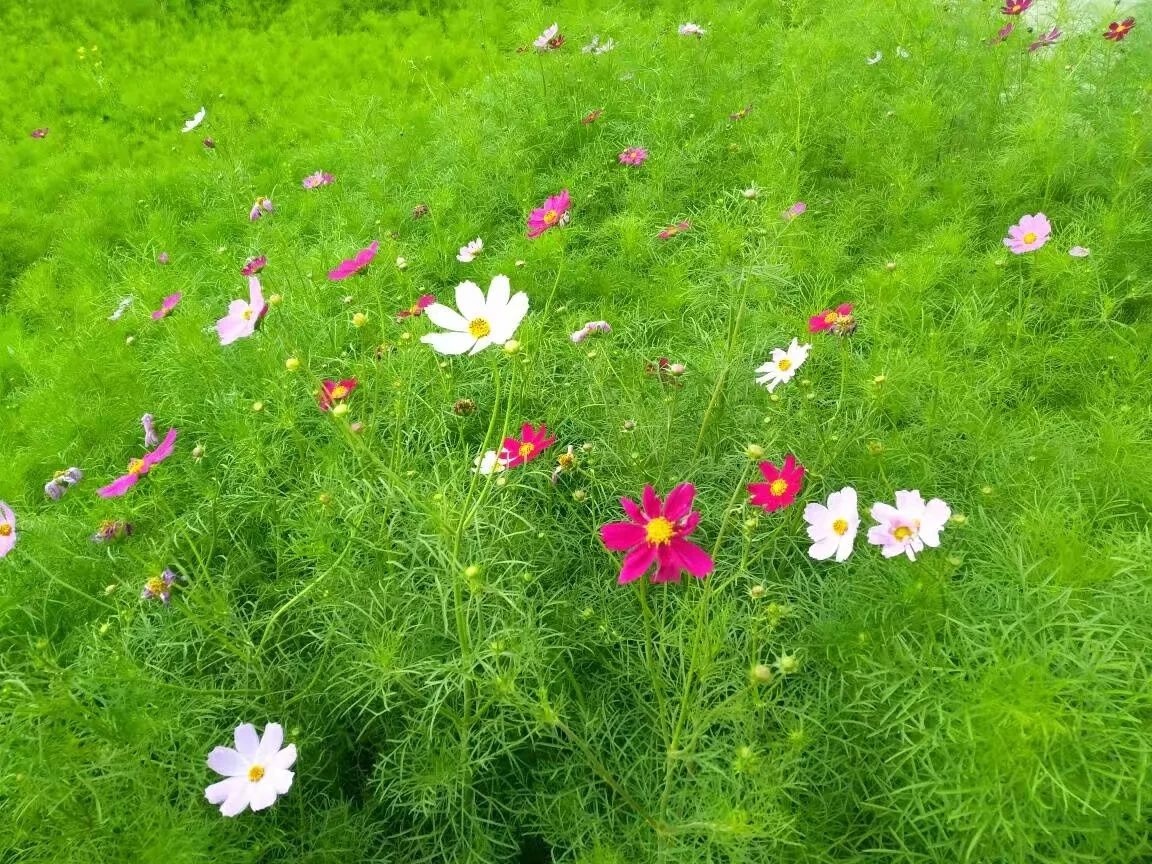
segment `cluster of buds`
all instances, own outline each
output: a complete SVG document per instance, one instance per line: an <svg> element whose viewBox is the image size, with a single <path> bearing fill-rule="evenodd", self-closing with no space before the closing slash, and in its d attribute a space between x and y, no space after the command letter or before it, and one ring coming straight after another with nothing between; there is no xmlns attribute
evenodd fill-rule
<svg viewBox="0 0 1152 864"><path fill-rule="evenodd" d="M613 331L607 321L589 321L579 330L572 333L570 337L572 342L578 344L585 340L591 333L609 333Z"/></svg>
<svg viewBox="0 0 1152 864"><path fill-rule="evenodd" d="M131 535L134 531L134 525L123 520L103 520L97 531L91 538L94 543L107 543L117 541Z"/></svg>
<svg viewBox="0 0 1152 864"><path fill-rule="evenodd" d="M681 388L683 383L680 379L686 371L686 366L681 363L672 363L665 357L660 357L657 362L645 361L645 374L656 378L663 384Z"/></svg>
<svg viewBox="0 0 1152 864"><path fill-rule="evenodd" d="M66 470L56 472L52 480L47 483L44 488L45 493L51 500L56 501L60 499L70 487L80 482L83 478L83 472L78 467L72 467Z"/></svg>

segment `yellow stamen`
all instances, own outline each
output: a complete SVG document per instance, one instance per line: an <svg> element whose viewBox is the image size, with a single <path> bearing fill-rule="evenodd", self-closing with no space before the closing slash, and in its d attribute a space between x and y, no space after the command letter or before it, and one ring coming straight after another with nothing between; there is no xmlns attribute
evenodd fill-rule
<svg viewBox="0 0 1152 864"><path fill-rule="evenodd" d="M787 481L782 478L778 478L770 484L770 488L771 494L778 497L783 495L788 491L789 485Z"/></svg>
<svg viewBox="0 0 1152 864"><path fill-rule="evenodd" d="M344 399L348 394L348 388L343 385L337 385L332 390L330 395L332 399Z"/></svg>
<svg viewBox="0 0 1152 864"><path fill-rule="evenodd" d="M145 466L143 459L135 459L130 462L128 468L128 474L138 474L143 473Z"/></svg>
<svg viewBox="0 0 1152 864"><path fill-rule="evenodd" d="M470 320L468 327L469 332L474 338L479 339L489 336L491 332L491 326L487 320L481 317Z"/></svg>
<svg viewBox="0 0 1152 864"><path fill-rule="evenodd" d="M167 589L162 577L156 576L147 580L146 585L146 589L152 594L158 596Z"/></svg>
<svg viewBox="0 0 1152 864"><path fill-rule="evenodd" d="M1028 232L1022 237L1024 244L1030 244L1036 241L1038 235L1034 232Z"/></svg>
<svg viewBox="0 0 1152 864"><path fill-rule="evenodd" d="M536 448L534 444L530 442L523 442L518 449L518 453L521 458L526 458L532 455Z"/></svg>
<svg viewBox="0 0 1152 864"><path fill-rule="evenodd" d="M562 453L557 460L559 465L563 468L567 469L572 467L576 461L574 454L568 453Z"/></svg>
<svg viewBox="0 0 1152 864"><path fill-rule="evenodd" d="M668 545L673 537L675 532L672 522L663 517L657 517L650 520L645 527L646 533L646 538L649 543L655 545Z"/></svg>
<svg viewBox="0 0 1152 864"><path fill-rule="evenodd" d="M907 526L898 526L893 532L893 537L900 542L904 542L914 535L913 529Z"/></svg>
<svg viewBox="0 0 1152 864"><path fill-rule="evenodd" d="M265 770L263 766L259 765L253 765L249 768L247 776L251 783L259 782L265 775Z"/></svg>
<svg viewBox="0 0 1152 864"><path fill-rule="evenodd" d="M838 535L843 536L847 531L849 526L847 520L840 518L832 522L832 530Z"/></svg>
<svg viewBox="0 0 1152 864"><path fill-rule="evenodd" d="M824 315L824 322L828 324L835 323L838 317L838 313L831 311Z"/></svg>
<svg viewBox="0 0 1152 864"><path fill-rule="evenodd" d="M543 220L546 225L552 225L558 220L558 214L556 210L548 210L544 215Z"/></svg>
<svg viewBox="0 0 1152 864"><path fill-rule="evenodd" d="M250 320L253 315L253 310L250 308L246 308L243 312L241 317L245 320Z"/></svg>
<svg viewBox="0 0 1152 864"><path fill-rule="evenodd" d="M780 371L786 371L790 369L792 365L792 361L789 358L785 357L779 360L777 364Z"/></svg>
<svg viewBox="0 0 1152 864"><path fill-rule="evenodd" d="M0 523L0 537L6 537L11 536L12 532L12 528L11 524L7 523Z"/></svg>

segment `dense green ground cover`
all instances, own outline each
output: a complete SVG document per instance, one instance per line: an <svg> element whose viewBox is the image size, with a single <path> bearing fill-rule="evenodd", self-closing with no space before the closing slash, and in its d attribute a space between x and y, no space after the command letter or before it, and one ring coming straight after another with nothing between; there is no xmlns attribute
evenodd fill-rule
<svg viewBox="0 0 1152 864"><path fill-rule="evenodd" d="M1152 232L1147 21L1118 44L1099 35L1120 13L1040 0L1002 46L987 43L1005 21L994 2L892 3L478 4L392 8L356 0L279 3L51 2L8 5L0 17L0 162L8 179L0 217L0 495L18 514L19 543L0 563L0 861L9 862L981 862L1130 862L1148 858L1152 596L1148 477ZM707 582L624 587L596 532L649 482L663 493L682 480L697 484L698 540L717 560ZM883 557L861 537L845 564L809 559L802 508L850 484L865 508L906 488L946 500L957 517L917 562ZM501 273L531 298L518 352L444 359L419 342L428 320L394 318L420 295ZM272 809L225 820L204 798L207 754L241 723L274 721L299 748L294 787ZM798 504L770 515L748 506L751 442L776 463L791 452L810 470ZM239 267L265 253L264 290L282 295L255 336L221 348L212 325L245 289ZM559 442L543 459L493 479L471 473L474 458L524 421L548 423ZM141 451L140 414L181 431L175 454L123 499L94 494ZM752 371L795 336L814 344L801 374L770 397ZM523 236L527 212L564 187L573 193L572 224L535 240ZM1045 248L1016 257L1000 241L1022 214L1041 211L1055 227ZM808 315L850 301L860 324L851 338L806 333ZM320 378L358 378L346 418L317 410ZM141 584L167 566L188 578L169 606L140 601ZM337 285L325 272L376 238L382 251L367 274ZM55 471L76 464L88 477L55 504L41 490ZM114 546L89 541L101 519L129 519L136 533ZM516 53L555 19L569 41L558 51ZM644 372L661 355L688 367L676 388ZM799 668L758 683L749 671L785 655ZM614 331L573 345L569 332L604 318ZM579 465L551 484L555 457L572 443ZM487 248L473 264L458 263L456 249L479 235ZM277 212L250 224L247 211L259 194L272 197ZM1056 23L1065 35L1031 55L1026 43ZM595 33L618 42L602 57L579 51ZM651 151L639 169L615 162L629 145ZM177 290L183 302L162 322L148 313ZM329 170L336 183L305 192L301 177ZM189 135L180 125L204 104L208 119ZM665 242L656 232L684 219L692 229ZM676 35L688 19L708 30L702 39ZM119 322L107 317L126 295L136 300ZM790 222L780 212L799 199L809 210Z"/></svg>

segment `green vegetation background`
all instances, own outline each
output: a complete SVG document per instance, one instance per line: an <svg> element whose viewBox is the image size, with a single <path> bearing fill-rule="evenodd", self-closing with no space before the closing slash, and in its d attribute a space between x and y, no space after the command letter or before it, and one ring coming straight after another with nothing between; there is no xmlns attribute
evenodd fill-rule
<svg viewBox="0 0 1152 864"><path fill-rule="evenodd" d="M1099 38L1110 17L1037 0L1039 21L1068 31L1058 45L1028 56L1023 29L998 48L985 44L1003 22L994 2L428 4L49 0L7 4L0 16L0 168L0 496L18 511L21 541L0 566L0 860L7 862L507 862L762 862L1129 862L1147 859L1152 618L1148 477L1152 232L1147 21L1119 46ZM799 507L746 524L747 442L810 467L804 501L854 484L864 505L916 487L968 517L918 562L886 561L863 543L845 566L810 561ZM700 543L719 552L706 608L699 582L639 592L615 585L617 561L600 549L595 528L618 514L617 496L687 479L699 486ZM391 317L421 294L501 272L532 297L521 353L440 361ZM281 721L300 750L295 787L271 811L225 820L203 798L206 754L243 722ZM493 434L523 421L546 422L581 452L581 470L552 488L546 462L517 472L503 488L473 485L470 461ZM821 335L800 377L772 402L750 373L821 308L855 302L861 327L846 343ZM254 253L268 254L265 289L284 296L256 337L221 350L210 325L244 289L238 267ZM103 503L93 493L139 452L142 412L180 430L177 454L125 499ZM573 225L533 243L522 236L526 211L563 187L574 194ZM349 419L365 423L360 438L314 405L320 377L360 378ZM999 241L1021 214L1040 211L1056 226L1044 250L1016 258ZM138 601L143 580L171 564L190 578L170 609ZM369 275L337 287L323 273L374 238L384 245ZM680 391L644 377L643 363L664 354L689 367ZM789 652L802 661L799 673L751 687L747 670ZM115 548L88 541L101 518L130 518L137 534ZM514 52L556 19L569 44L548 57ZM43 498L44 481L71 464L89 476L59 504ZM574 347L566 334L600 317L616 331ZM637 144L653 154L641 170L615 165L615 153ZM147 313L174 290L185 298L171 318L154 324ZM595 32L619 42L601 58L578 51ZM249 225L247 207L265 193L279 211ZM453 255L475 235L487 251L466 268ZM323 168L337 183L306 194L299 179ZM683 218L693 231L663 244L655 232ZM179 126L203 103L209 119L189 136ZM787 226L778 213L799 198L810 211ZM675 35L686 19L710 31L701 41ZM119 323L105 318L126 294L137 302ZM471 417L450 410L461 397L478 403Z"/></svg>

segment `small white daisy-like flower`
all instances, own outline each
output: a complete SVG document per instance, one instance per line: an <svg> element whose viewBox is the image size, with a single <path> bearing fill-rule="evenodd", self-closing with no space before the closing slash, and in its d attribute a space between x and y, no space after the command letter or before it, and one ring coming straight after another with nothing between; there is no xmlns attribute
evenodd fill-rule
<svg viewBox="0 0 1152 864"><path fill-rule="evenodd" d="M767 387L772 393L779 384L789 382L806 360L811 348L810 344L799 344L798 339L794 338L787 349L773 349L770 361L757 368L758 375L756 382Z"/></svg>
<svg viewBox="0 0 1152 864"><path fill-rule="evenodd" d="M474 282L467 281L457 285L455 294L458 311L439 303L428 306L423 312L433 324L449 332L431 333L421 336L421 341L432 346L437 352L448 355L475 354L492 345L503 345L511 339L529 309L529 298L521 291L512 296L508 276L498 275L492 279L487 296Z"/></svg>
<svg viewBox="0 0 1152 864"><path fill-rule="evenodd" d="M484 245L482 239L478 237L459 249L457 256L457 260L463 263L470 263L483 251Z"/></svg>
<svg viewBox="0 0 1152 864"><path fill-rule="evenodd" d="M866 63L869 65L874 65L880 62L883 58L883 54L881 51L877 50L874 55L866 59Z"/></svg>
<svg viewBox="0 0 1152 864"><path fill-rule="evenodd" d="M694 36L699 38L706 34L707 30L694 23L689 22L683 24L678 27L678 33L682 36Z"/></svg>
<svg viewBox="0 0 1152 864"><path fill-rule="evenodd" d="M187 133L197 128L203 121L206 115L206 109L203 107L190 119L185 122L182 129L182 132Z"/></svg>
<svg viewBox="0 0 1152 864"><path fill-rule="evenodd" d="M290 769L297 759L296 746L291 744L281 749L285 732L279 723L269 723L264 730L263 737L258 737L253 724L241 724L234 732L235 748L217 747L209 754L207 762L210 768L226 778L207 787L204 795L211 804L219 805L223 816L233 817L250 807L254 812L271 806L278 796L288 792L293 782L294 774Z"/></svg>
<svg viewBox="0 0 1152 864"><path fill-rule="evenodd" d="M834 556L836 561L843 562L851 555L860 522L856 490L851 487L845 487L839 491L832 493L825 504L813 502L806 505L803 516L808 525L807 534L814 541L809 550L809 555L816 560L826 560Z"/></svg>
<svg viewBox="0 0 1152 864"><path fill-rule="evenodd" d="M607 53L615 48L615 43L613 39L609 38L600 43L600 38L598 34L594 35L590 43L582 48L582 53L597 55Z"/></svg>

